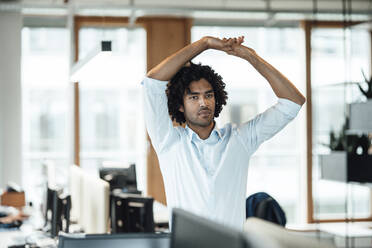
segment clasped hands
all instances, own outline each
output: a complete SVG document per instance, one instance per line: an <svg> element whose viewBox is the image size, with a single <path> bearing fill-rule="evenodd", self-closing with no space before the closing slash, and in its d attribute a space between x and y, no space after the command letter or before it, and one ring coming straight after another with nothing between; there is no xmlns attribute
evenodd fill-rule
<svg viewBox="0 0 372 248"><path fill-rule="evenodd" d="M205 40L208 49L214 49L223 51L227 53L228 54L240 57L244 56L243 55L243 54L247 49L252 50L245 46L241 45L244 41L244 36L242 36L231 38L225 38L221 39L209 36L207 36L203 38Z"/></svg>

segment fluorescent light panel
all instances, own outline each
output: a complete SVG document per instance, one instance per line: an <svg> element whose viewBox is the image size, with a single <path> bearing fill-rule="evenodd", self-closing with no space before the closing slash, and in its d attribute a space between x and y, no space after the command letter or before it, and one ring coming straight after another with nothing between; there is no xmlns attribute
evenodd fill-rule
<svg viewBox="0 0 372 248"><path fill-rule="evenodd" d="M93 74L99 70L104 70L106 66L111 65L108 63L112 50L112 41L101 41L100 44L83 59L78 61L71 69L70 80L72 82L78 82L87 78L93 73Z"/></svg>

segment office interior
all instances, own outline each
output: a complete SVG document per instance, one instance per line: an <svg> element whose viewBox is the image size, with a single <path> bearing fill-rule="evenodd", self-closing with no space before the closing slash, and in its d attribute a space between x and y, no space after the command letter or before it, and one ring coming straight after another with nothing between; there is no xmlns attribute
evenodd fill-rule
<svg viewBox="0 0 372 248"><path fill-rule="evenodd" d="M372 247L372 72L372 0L278 0L226 1L112 0L0 0L0 209L0 247L24 247L28 243L38 247L112 246L117 247L232 247ZM286 217L285 227L254 218L248 218L243 231L233 230L183 211L167 209L164 186L157 156L146 131L144 120L141 82L148 71L177 50L205 36L234 37L245 35L244 45L250 47L283 73L307 98L295 120L274 137L260 146L250 159L246 198L258 192L265 192L278 202ZM266 81L245 61L218 51L206 51L192 60L210 66L224 78L229 99L216 123L220 128L227 123L239 124L249 120L275 103L277 99ZM168 226L171 216L177 220L173 230ZM101 51L105 44L110 46L109 53Z"/></svg>

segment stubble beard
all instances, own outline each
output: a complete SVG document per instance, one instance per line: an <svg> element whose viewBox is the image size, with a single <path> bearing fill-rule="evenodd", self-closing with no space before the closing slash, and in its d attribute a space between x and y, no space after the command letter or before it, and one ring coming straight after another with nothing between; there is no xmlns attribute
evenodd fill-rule
<svg viewBox="0 0 372 248"><path fill-rule="evenodd" d="M214 117L213 119L214 113L211 113L212 117L209 119L205 121L198 120L198 114L196 118L190 119L186 118L187 122L188 122L192 125L195 126L206 127L210 126L213 121Z"/></svg>

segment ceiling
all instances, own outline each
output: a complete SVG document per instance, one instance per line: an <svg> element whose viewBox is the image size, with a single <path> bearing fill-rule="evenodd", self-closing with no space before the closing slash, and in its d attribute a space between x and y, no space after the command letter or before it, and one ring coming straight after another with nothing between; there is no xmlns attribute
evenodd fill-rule
<svg viewBox="0 0 372 248"><path fill-rule="evenodd" d="M85 15L112 16L127 16L134 20L139 17L153 15L170 16L181 16L190 17L200 22L207 21L221 22L236 21L248 21L246 20L271 22L292 21L315 18L318 20L344 20L347 12L347 18L357 21L372 20L372 0L186 0L79 0L0 0L0 15L2 11L21 11L25 14L34 15L55 15L66 16L70 14Z"/></svg>

